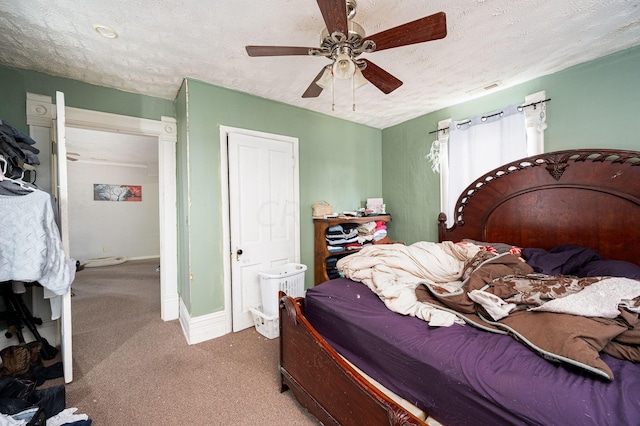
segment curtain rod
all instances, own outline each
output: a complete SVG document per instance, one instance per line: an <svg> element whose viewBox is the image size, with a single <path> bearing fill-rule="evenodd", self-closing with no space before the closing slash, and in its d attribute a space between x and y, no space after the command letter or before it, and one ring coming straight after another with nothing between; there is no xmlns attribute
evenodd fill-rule
<svg viewBox="0 0 640 426"><path fill-rule="evenodd" d="M548 98L547 99L535 102L530 103L525 105L518 106L518 110L520 111L525 108L532 106L534 106L534 108L539 104L550 101L552 99ZM482 121L484 121L488 118L499 115L503 114L502 110L500 112L488 115L482 117ZM432 134L437 133L440 131L444 131L449 130L449 127L446 127L439 129L429 132L429 134ZM467 120L460 123L459 122L460 125L469 123L472 120Z"/></svg>

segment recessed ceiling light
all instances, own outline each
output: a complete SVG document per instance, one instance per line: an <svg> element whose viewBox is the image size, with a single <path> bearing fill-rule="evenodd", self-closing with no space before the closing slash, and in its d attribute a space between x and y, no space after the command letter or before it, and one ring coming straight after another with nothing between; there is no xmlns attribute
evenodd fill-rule
<svg viewBox="0 0 640 426"><path fill-rule="evenodd" d="M118 35L116 31L112 28L108 26L99 24L94 24L93 27L96 32L102 36L106 38L114 39L118 37Z"/></svg>

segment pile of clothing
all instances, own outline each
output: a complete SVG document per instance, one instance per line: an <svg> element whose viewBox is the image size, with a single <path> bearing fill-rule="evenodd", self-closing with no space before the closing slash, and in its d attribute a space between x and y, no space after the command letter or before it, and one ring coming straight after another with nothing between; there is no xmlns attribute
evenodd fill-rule
<svg viewBox="0 0 640 426"><path fill-rule="evenodd" d="M326 234L327 250L331 253L341 252L345 250L354 249L359 249L361 246L358 241L358 225L354 223L347 223L343 224L339 224L328 228Z"/></svg>
<svg viewBox="0 0 640 426"><path fill-rule="evenodd" d="M5 172L7 176L21 176L26 164L31 165L39 165L40 163L38 158L39 150L33 146L37 143L32 138L23 132L17 129L5 121L0 119L0 155L7 161L7 168Z"/></svg>
<svg viewBox="0 0 640 426"><path fill-rule="evenodd" d="M364 247L374 244L390 244L391 242L387 236L387 229L385 221L371 221L359 225L354 223L349 223L339 224L328 228L326 234L327 250L331 253L339 253L350 250L358 250ZM327 275L329 279L335 279L341 277L342 273L338 270L337 265L339 257L329 257L326 261L326 265Z"/></svg>
<svg viewBox="0 0 640 426"><path fill-rule="evenodd" d="M20 344L15 346L10 346L0 351L2 358L2 368L0 368L0 426L60 426L64 425L83 426L90 426L92 421L86 414L74 414L77 408L65 408L66 402L65 386L61 384L40 388L47 380L63 377L63 367L61 361L44 367L38 350L41 345Z"/></svg>
<svg viewBox="0 0 640 426"><path fill-rule="evenodd" d="M338 258L336 257L330 257L326 259L326 265L327 275L330 280L340 278L342 275L337 268L337 264Z"/></svg>
<svg viewBox="0 0 640 426"><path fill-rule="evenodd" d="M372 221L360 225L357 229L358 231L358 241L361 246L372 244L386 244L391 243L387 236L387 227L385 221Z"/></svg>
<svg viewBox="0 0 640 426"><path fill-rule="evenodd" d="M359 249L366 245L375 244L386 244L391 243L387 236L387 229L385 221L371 221L359 225L354 223L349 223L339 224L328 228L326 235L327 248L330 253L336 253L348 250Z"/></svg>

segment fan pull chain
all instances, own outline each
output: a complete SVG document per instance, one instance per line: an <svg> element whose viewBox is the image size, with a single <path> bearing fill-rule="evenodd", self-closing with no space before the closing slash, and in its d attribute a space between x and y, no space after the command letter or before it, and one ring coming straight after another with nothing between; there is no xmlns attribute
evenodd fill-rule
<svg viewBox="0 0 640 426"><path fill-rule="evenodd" d="M352 80L352 110L355 111L356 111L355 92L355 72L353 77L352 75L351 82Z"/></svg>
<svg viewBox="0 0 640 426"><path fill-rule="evenodd" d="M335 111L335 76L332 71L332 111Z"/></svg>

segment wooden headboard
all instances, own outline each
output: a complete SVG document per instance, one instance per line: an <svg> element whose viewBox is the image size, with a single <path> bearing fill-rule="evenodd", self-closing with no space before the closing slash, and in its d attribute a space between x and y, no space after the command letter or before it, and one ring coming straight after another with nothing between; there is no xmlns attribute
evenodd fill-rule
<svg viewBox="0 0 640 426"><path fill-rule="evenodd" d="M582 149L552 152L522 159L497 168L478 179L466 189L457 201L455 223L451 228L446 228L446 214L440 213L438 227L439 241L459 241L465 238L490 242L504 242L523 247L535 247L547 249L564 244L573 244L593 248L604 258L624 260L640 265L640 151Z"/></svg>

